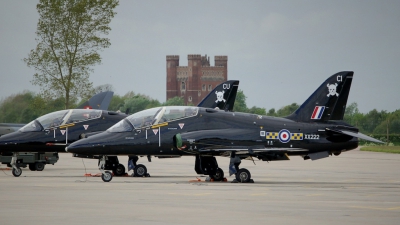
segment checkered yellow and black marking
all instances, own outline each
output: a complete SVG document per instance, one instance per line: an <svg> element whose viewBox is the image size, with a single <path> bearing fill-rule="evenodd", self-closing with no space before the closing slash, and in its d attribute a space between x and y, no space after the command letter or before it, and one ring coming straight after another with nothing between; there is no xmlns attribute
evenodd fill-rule
<svg viewBox="0 0 400 225"><path fill-rule="evenodd" d="M291 140L303 140L303 133L291 133Z"/></svg>
<svg viewBox="0 0 400 225"><path fill-rule="evenodd" d="M266 139L278 139L278 137L279 133L277 132L266 132Z"/></svg>

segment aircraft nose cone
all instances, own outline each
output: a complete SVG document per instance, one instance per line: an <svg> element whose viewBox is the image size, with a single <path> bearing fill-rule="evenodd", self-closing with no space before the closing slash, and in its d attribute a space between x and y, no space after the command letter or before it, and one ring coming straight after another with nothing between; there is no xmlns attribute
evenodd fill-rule
<svg viewBox="0 0 400 225"><path fill-rule="evenodd" d="M75 142L66 147L66 151L70 153L80 154L83 155L105 155L110 154L110 149L112 149L115 143L115 140L118 139L118 133L114 133L102 132L103 133L96 134L87 138L82 139Z"/></svg>
<svg viewBox="0 0 400 225"><path fill-rule="evenodd" d="M18 132L14 132L12 133L6 134L0 137L0 145L7 145L19 143L21 138L21 134L17 131Z"/></svg>
<svg viewBox="0 0 400 225"><path fill-rule="evenodd" d="M93 145L88 142L87 139L81 139L71 144L65 148L66 152L75 153L82 153L88 149L93 146Z"/></svg>

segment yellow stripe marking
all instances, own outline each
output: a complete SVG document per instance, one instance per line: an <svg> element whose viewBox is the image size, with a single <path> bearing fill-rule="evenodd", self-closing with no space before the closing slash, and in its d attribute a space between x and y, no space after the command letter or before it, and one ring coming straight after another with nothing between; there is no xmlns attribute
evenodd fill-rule
<svg viewBox="0 0 400 225"><path fill-rule="evenodd" d="M152 129L160 127L167 126L168 124L168 122L165 122L160 124L154 125L151 127Z"/></svg>
<svg viewBox="0 0 400 225"><path fill-rule="evenodd" d="M68 127L75 126L75 124L73 123L69 123L71 124L66 124L59 127L60 129Z"/></svg>

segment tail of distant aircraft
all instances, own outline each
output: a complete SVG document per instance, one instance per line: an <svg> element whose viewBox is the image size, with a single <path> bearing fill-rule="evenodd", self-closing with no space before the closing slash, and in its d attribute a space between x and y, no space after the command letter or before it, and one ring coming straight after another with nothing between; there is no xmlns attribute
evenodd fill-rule
<svg viewBox="0 0 400 225"><path fill-rule="evenodd" d="M102 92L95 95L90 98L90 99L79 106L78 105L77 109L96 109L107 110L111 101L114 92L110 91L105 91L107 92Z"/></svg>
<svg viewBox="0 0 400 225"><path fill-rule="evenodd" d="M218 107L219 109L227 111L232 111L233 109L239 84L239 80L229 80L220 84L203 99L197 106L199 107L210 108L214 108Z"/></svg>
<svg viewBox="0 0 400 225"><path fill-rule="evenodd" d="M328 78L295 112L285 118L300 122L324 122L330 120L343 120L345 110L354 72L350 71L344 71L335 74Z"/></svg>

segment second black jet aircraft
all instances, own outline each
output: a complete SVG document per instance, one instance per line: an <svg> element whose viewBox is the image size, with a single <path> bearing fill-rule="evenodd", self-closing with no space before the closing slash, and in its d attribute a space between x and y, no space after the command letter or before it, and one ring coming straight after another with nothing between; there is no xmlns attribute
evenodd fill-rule
<svg viewBox="0 0 400 225"><path fill-rule="evenodd" d="M240 182L250 182L251 174L246 168L238 168L242 160L248 158L257 158L263 161L286 160L295 155L314 160L323 158L357 148L359 138L380 143L380 141L363 134L355 127L343 122L343 118L354 72L344 71L331 76L292 114L284 118L280 118L244 113L233 112L215 109L187 106L170 106L153 108L136 113L124 119L106 131L78 141L73 143L67 147L66 151L76 154L101 157L99 165L103 181L108 182L112 180L112 173L103 169L109 156L124 155L180 156L189 155L196 156L195 169L198 174L209 175L216 180L221 180L224 175L223 171L218 165L215 156L223 156L230 157L229 174L236 174L236 180ZM215 102L225 101L222 95Z"/></svg>

